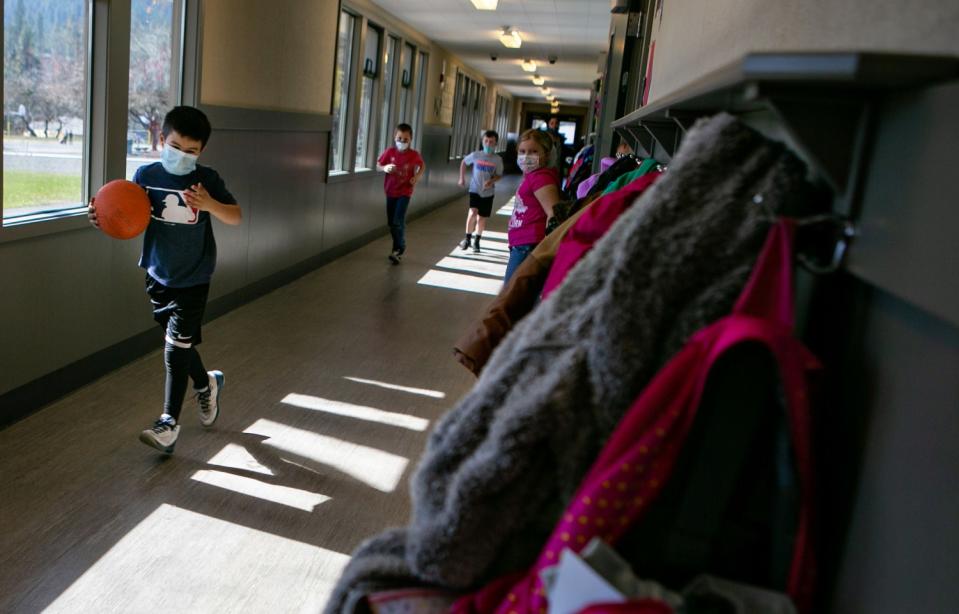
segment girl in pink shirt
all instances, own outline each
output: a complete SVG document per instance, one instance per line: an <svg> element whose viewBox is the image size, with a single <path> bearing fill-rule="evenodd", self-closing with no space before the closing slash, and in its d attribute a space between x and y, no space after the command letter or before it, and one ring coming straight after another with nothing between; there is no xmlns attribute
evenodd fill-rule
<svg viewBox="0 0 959 614"><path fill-rule="evenodd" d="M553 146L553 139L545 132L533 128L524 132L519 139L517 162L524 176L515 196L513 212L508 226L509 258L503 284L507 284L511 276L527 256L544 237L548 220L553 216L553 208L560 198L558 186L560 178L556 169L546 166Z"/></svg>

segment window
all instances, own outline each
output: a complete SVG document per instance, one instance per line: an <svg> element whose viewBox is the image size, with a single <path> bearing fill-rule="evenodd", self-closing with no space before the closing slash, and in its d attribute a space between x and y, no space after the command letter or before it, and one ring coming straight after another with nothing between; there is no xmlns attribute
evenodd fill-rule
<svg viewBox="0 0 959 614"><path fill-rule="evenodd" d="M484 116L483 110L485 106L486 92L486 86L477 83L474 94L474 98L471 109L471 123L470 130L467 136L467 140L464 152L466 154L478 148L481 143L481 134L484 129L482 123Z"/></svg>
<svg viewBox="0 0 959 614"><path fill-rule="evenodd" d="M463 74L458 72L454 94L453 115L453 133L451 141L450 159L458 158L476 149L480 143L481 132L486 129L480 124L484 119L484 114L486 91L486 86L482 85Z"/></svg>
<svg viewBox="0 0 959 614"><path fill-rule="evenodd" d="M401 62L400 85L400 93L399 112L397 118L397 123L403 122L406 123L411 123L411 103L413 102L411 93L413 84L413 65L416 51L413 45L405 43Z"/></svg>
<svg viewBox="0 0 959 614"><path fill-rule="evenodd" d="M462 95L462 91L464 80L464 75L458 71L457 72L453 100L452 135L451 134L449 157L451 159L458 157L458 152L457 141L463 114L459 108Z"/></svg>
<svg viewBox="0 0 959 614"><path fill-rule="evenodd" d="M565 145L573 145L576 141L576 133L577 123L574 121L560 121L558 131L563 135Z"/></svg>
<svg viewBox="0 0 959 614"><path fill-rule="evenodd" d="M331 174L335 174L347 172L348 162L346 153L347 141L347 130L353 60L354 35L357 18L342 10L340 17L336 61L332 115L331 145L330 149L329 168Z"/></svg>
<svg viewBox="0 0 959 614"><path fill-rule="evenodd" d="M84 203L87 164L86 103L88 92L88 2L84 0L59 0L55 3L26 0L4 0L4 52L3 225L21 224L69 212Z"/></svg>
<svg viewBox="0 0 959 614"><path fill-rule="evenodd" d="M429 56L398 35L388 32L386 28L372 23L362 15L341 11L334 85L330 141L329 172L330 177L375 169L378 154L393 143L395 124L410 123L414 132L414 148L419 142L419 129L423 119L422 107L426 89L426 68Z"/></svg>
<svg viewBox="0 0 959 614"><path fill-rule="evenodd" d="M158 160L161 154L159 143L163 118L166 112L178 103L180 50L179 45L180 38L174 24L178 8L174 0L133 0L131 6L130 51L126 178L131 179L138 166Z"/></svg>
<svg viewBox="0 0 959 614"><path fill-rule="evenodd" d="M391 145L393 140L393 121L392 112L394 107L395 91L395 80L394 76L396 64L396 58L399 48L399 39L389 35L383 59L383 83L384 81L382 112L380 120L380 146L381 150Z"/></svg>
<svg viewBox="0 0 959 614"><path fill-rule="evenodd" d="M420 148L421 140L423 110L425 103L425 93L427 76L428 54L421 51L419 57L415 78L416 84L416 101L412 113L412 120L411 124L414 129L414 140L416 148Z"/></svg>
<svg viewBox="0 0 959 614"><path fill-rule="evenodd" d="M378 82L380 45L382 37L382 30L371 25L368 26L365 40L360 93L360 103L356 147L356 170L369 170L374 167L375 145L371 140L374 133L374 98Z"/></svg>
<svg viewBox="0 0 959 614"><path fill-rule="evenodd" d="M494 128L500 136L499 141L499 146L501 150L505 150L509 128L509 119L511 107L511 100L505 96L497 95L497 99L494 116Z"/></svg>

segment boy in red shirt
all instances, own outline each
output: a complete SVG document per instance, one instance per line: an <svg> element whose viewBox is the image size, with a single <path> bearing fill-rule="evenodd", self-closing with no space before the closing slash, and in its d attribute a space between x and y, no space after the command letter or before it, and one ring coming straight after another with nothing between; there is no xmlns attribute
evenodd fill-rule
<svg viewBox="0 0 959 614"><path fill-rule="evenodd" d="M419 153L410 147L413 134L412 127L405 123L399 123L396 128L393 147L387 148L377 159L377 170L386 172L384 185L387 204L387 219L393 242L393 246L389 259L394 265L399 264L405 249L405 217L414 187L425 171L425 164Z"/></svg>

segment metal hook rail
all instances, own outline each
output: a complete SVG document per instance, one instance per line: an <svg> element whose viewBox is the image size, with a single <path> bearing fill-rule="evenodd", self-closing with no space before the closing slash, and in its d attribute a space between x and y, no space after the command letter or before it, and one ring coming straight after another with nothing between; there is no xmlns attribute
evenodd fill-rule
<svg viewBox="0 0 959 614"><path fill-rule="evenodd" d="M745 122L773 139L784 141L808 164L815 182L826 186L832 195L832 220L845 225L838 237L830 264L803 263L810 271L827 272L839 269L850 242L857 232L854 223L858 213L862 178L867 160L876 107L885 95L910 89L917 89L959 77L959 58L940 56L850 52L801 52L797 53L755 53L704 77L669 96L613 121L612 127L640 155L668 162L680 146L683 136L698 118L724 111L737 115Z"/></svg>

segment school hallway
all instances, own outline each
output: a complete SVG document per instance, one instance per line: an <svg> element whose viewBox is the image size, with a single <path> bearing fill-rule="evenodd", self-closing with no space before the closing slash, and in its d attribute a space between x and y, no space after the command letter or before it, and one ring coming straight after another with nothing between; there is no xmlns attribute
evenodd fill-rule
<svg viewBox="0 0 959 614"><path fill-rule="evenodd" d="M452 358L451 347L497 291L507 259L505 214L497 214L515 191L516 178L508 178L499 186L489 232L479 255L459 250L467 200L465 196L408 223L408 251L400 267L389 264L390 238L383 237L205 325L201 354L208 369L222 369L226 375L219 419L209 431L199 425L195 402L188 392L175 454L165 457L136 439L161 411L163 390L163 352L157 350L69 395L0 432L4 532L0 546L0 612L319 612L354 547L385 527L406 523L408 515L407 483L435 420L469 389L476 379Z"/></svg>

